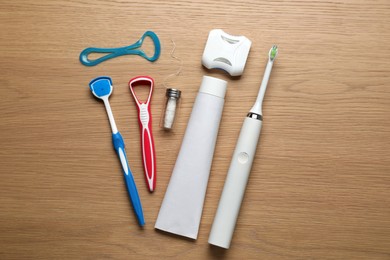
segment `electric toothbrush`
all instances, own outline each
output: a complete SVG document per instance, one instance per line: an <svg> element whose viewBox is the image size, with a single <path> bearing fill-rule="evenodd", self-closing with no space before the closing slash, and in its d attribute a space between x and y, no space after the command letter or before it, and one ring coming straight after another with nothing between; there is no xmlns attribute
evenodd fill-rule
<svg viewBox="0 0 390 260"><path fill-rule="evenodd" d="M262 126L262 105L265 93L272 69L274 61L278 52L277 46L274 45L269 52L268 62L265 71L256 102L248 114L243 123L229 169L223 190L219 203L210 234L208 242L213 245L228 249L231 241L241 205L255 154Z"/></svg>

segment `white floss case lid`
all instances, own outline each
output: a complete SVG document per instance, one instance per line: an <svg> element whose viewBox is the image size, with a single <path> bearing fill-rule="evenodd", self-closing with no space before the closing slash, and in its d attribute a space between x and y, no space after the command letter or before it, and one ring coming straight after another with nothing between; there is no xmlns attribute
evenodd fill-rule
<svg viewBox="0 0 390 260"><path fill-rule="evenodd" d="M226 33L220 29L215 29L210 31L206 45L204 51L202 58L202 63L206 68L211 69L216 68L224 70L232 76L239 76L243 73L248 55L250 50L251 45L251 41L244 36L234 36Z"/></svg>

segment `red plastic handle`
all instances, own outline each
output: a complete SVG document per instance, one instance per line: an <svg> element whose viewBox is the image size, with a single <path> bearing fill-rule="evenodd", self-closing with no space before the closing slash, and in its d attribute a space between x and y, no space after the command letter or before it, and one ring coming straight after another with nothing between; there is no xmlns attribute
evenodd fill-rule
<svg viewBox="0 0 390 260"><path fill-rule="evenodd" d="M139 76L134 78L129 81L129 87L132 94L136 102L138 111L138 117L141 134L141 148L145 177L148 188L150 192L154 191L156 184L156 161L154 143L152 132L152 119L150 109L150 101L153 90L154 85L154 81L151 77L145 76ZM133 87L140 86L146 86L144 85L150 86L150 90L149 95L145 103L140 101L135 92Z"/></svg>

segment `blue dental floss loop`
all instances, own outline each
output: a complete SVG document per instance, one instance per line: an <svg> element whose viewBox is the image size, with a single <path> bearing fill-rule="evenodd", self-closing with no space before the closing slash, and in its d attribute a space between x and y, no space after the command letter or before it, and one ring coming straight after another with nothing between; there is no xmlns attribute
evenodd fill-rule
<svg viewBox="0 0 390 260"><path fill-rule="evenodd" d="M150 31L146 31L140 39L135 43L131 45L123 47L115 48L102 48L90 47L83 50L80 54L79 60L83 65L88 66L94 66L109 59L124 55L139 55L147 60L152 62L158 59L160 55L161 49L161 45L158 36L154 32ZM142 46L144 39L149 36L152 40L154 45L154 55L150 57L146 55L146 54L143 50L139 49ZM88 59L88 55L92 53L110 53L106 55L93 60Z"/></svg>

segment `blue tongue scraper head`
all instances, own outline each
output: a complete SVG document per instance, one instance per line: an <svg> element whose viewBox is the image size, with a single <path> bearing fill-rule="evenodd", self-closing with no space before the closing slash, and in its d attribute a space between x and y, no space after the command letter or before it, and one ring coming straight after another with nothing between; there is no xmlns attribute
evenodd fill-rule
<svg viewBox="0 0 390 260"><path fill-rule="evenodd" d="M112 139L115 150L119 157L121 163L128 192L133 207L140 226L143 226L145 223L143 214L142 207L138 193L133 176L128 163L125 149L125 145L122 137L117 128L112 112L108 99L111 94L113 89L112 85L112 81L110 77L103 76L94 79L90 82L89 86L94 96L99 99L103 100L108 116L112 131Z"/></svg>
<svg viewBox="0 0 390 260"><path fill-rule="evenodd" d="M90 47L83 50L80 54L79 60L83 65L88 66L94 66L109 59L124 55L138 55L144 58L149 61L153 62L159 58L161 50L161 45L158 36L154 32L150 31L146 31L143 35L138 41L131 45L123 47L115 48L102 48ZM154 45L154 52L153 56L148 56L140 47L142 46L143 42L146 37L150 37ZM93 60L88 59L88 55L92 53L106 53L108 54Z"/></svg>

